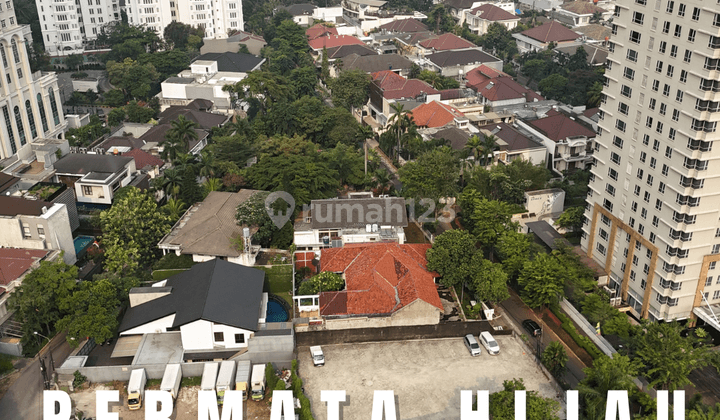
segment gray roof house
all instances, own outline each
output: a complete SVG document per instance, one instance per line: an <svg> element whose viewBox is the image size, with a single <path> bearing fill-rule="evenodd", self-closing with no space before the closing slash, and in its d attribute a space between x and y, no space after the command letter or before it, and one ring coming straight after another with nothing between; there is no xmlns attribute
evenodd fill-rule
<svg viewBox="0 0 720 420"><path fill-rule="evenodd" d="M215 353L217 358L229 357L248 347L248 343L265 322L267 307L267 295L263 295L264 271L218 259L214 259L195 266L150 287L133 288L130 292L130 307L125 314L119 328L121 337L137 335L180 332L184 359L200 359L192 352Z"/></svg>
<svg viewBox="0 0 720 420"><path fill-rule="evenodd" d="M446 50L424 56L430 62L424 67L434 71L440 71L443 76L460 78L476 67L482 64L501 72L503 65L502 60L487 53L478 48L467 48L469 49Z"/></svg>
<svg viewBox="0 0 720 420"><path fill-rule="evenodd" d="M129 184L134 176L136 171L135 160L131 157L95 154L71 153L54 163L55 173L53 182L62 182L75 191L76 202L106 205L112 204L113 196L116 190Z"/></svg>

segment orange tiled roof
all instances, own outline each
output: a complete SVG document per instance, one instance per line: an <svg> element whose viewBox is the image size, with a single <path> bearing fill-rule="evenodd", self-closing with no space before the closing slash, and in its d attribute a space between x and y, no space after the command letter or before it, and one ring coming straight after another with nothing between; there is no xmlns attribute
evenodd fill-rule
<svg viewBox="0 0 720 420"><path fill-rule="evenodd" d="M474 90L486 99L490 101L496 101L525 98L527 102L539 101L544 100L544 98L514 81L509 75L491 68L485 65L482 65L466 73L466 86Z"/></svg>
<svg viewBox="0 0 720 420"><path fill-rule="evenodd" d="M430 244L413 244L380 243L376 244L362 244L322 250L320 266L323 271L341 272L345 274L346 290L338 292L325 292L320 295L321 315L346 315L387 314L392 313L417 300L422 300L442 310L443 308L434 281L437 274L427 271L425 254Z"/></svg>
<svg viewBox="0 0 720 420"><path fill-rule="evenodd" d="M331 48L340 46L345 45L351 45L355 44L360 45L364 45L364 43L359 39L353 36L347 35L332 35L328 36L321 36L317 38L309 40L309 44L312 50L320 50L323 48Z"/></svg>
<svg viewBox="0 0 720 420"><path fill-rule="evenodd" d="M418 127L427 127L429 128L442 127L452 122L456 117L464 117L464 114L452 106L435 101L420 105L409 112Z"/></svg>
<svg viewBox="0 0 720 420"><path fill-rule="evenodd" d="M436 38L430 39L420 42L421 46L428 49L434 49L435 51L439 51L459 49L477 47L472 43L451 33L445 33Z"/></svg>
<svg viewBox="0 0 720 420"><path fill-rule="evenodd" d="M306 30L306 35L310 41L311 40L324 36L334 35L338 35L338 30L334 27L329 27L322 23L319 23L311 27Z"/></svg>
<svg viewBox="0 0 720 420"><path fill-rule="evenodd" d="M417 79L407 79L389 70L384 70L372 74L372 80L383 92L383 97L387 99L415 98L423 93L428 94L439 94L440 92L424 81Z"/></svg>

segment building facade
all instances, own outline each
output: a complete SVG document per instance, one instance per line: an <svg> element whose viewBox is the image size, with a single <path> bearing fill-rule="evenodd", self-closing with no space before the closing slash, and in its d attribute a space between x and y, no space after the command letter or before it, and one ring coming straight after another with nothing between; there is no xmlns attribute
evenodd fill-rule
<svg viewBox="0 0 720 420"><path fill-rule="evenodd" d="M103 27L109 23L120 20L120 11L119 0L37 0L36 5L46 52L51 55L68 55L82 52L87 41L95 40Z"/></svg>
<svg viewBox="0 0 720 420"><path fill-rule="evenodd" d="M609 272L609 287L639 316L653 320L667 320L699 317L707 321L701 314L708 306L720 304L720 269L716 268L720 255L720 167L717 160L720 148L712 143L718 139L717 122L720 118L720 82L718 60L720 56L720 6L697 0L681 2L636 0L618 3L614 13L613 30L617 34L610 43L610 52L599 129L583 230L582 249Z"/></svg>
<svg viewBox="0 0 720 420"><path fill-rule="evenodd" d="M55 73L38 72L32 73L27 46L32 44L30 26L18 26L12 1L0 3L0 160L11 158L24 148L29 150L29 144L39 138L61 138L67 125L63 116L57 81Z"/></svg>

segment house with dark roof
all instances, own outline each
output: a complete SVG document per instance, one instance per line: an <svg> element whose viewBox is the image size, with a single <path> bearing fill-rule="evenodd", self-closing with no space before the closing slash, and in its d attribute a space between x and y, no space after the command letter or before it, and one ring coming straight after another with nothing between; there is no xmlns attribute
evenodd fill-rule
<svg viewBox="0 0 720 420"><path fill-rule="evenodd" d="M545 118L528 121L516 120L518 125L540 139L547 149L547 161L551 163L551 169L562 176L565 171L571 172L578 169L584 169L592 165L596 133L592 128L574 117L569 116L562 112L550 110Z"/></svg>
<svg viewBox="0 0 720 420"><path fill-rule="evenodd" d="M207 261L214 258L218 258L239 264L254 265L259 246L251 246L249 253L244 252L242 247L238 245L243 235L243 226L239 226L235 218L237 207L259 191L243 189L235 193L213 191L201 202L193 204L174 225L170 232L161 239L157 246L166 254L171 252L177 255L192 255L193 261L200 262ZM258 227L249 227L252 234Z"/></svg>
<svg viewBox="0 0 720 420"><path fill-rule="evenodd" d="M546 160L547 155L547 151L545 146L539 138L533 136L526 132L524 134L518 127L505 123L498 123L479 127L481 135L495 136L498 148L493 153L493 161L497 163L509 164L514 160L519 160L528 161L535 165L543 165Z"/></svg>
<svg viewBox="0 0 720 420"><path fill-rule="evenodd" d="M428 31L428 27L424 24L416 19L412 18L407 19L401 19L390 22L380 26L379 29L382 31L392 33L410 33L423 32Z"/></svg>
<svg viewBox="0 0 720 420"><path fill-rule="evenodd" d="M544 100L544 98L527 88L514 81L512 77L502 72L484 65L481 65L469 71L466 75L466 86L476 92L483 104L491 107L491 109L498 109L506 106L526 103L540 101Z"/></svg>
<svg viewBox="0 0 720 420"><path fill-rule="evenodd" d="M172 105L187 105L194 100L199 99L211 101L214 105L214 110L228 113L237 105L229 93L222 90L224 85L232 85L244 79L250 71L259 70L265 59L249 54L229 52L217 53L212 52L203 54L197 58L190 64L190 68L181 72L175 77L170 77L161 83L161 92L156 96L160 99L161 111Z"/></svg>
<svg viewBox="0 0 720 420"><path fill-rule="evenodd" d="M268 296L263 291L265 273L261 270L233 263L217 258L194 266L188 270L170 277L150 287L138 287L130 290L130 304L120 324L119 331L121 337L180 332L184 360L205 359L226 359L246 350L256 334L262 329L266 319Z"/></svg>
<svg viewBox="0 0 720 420"><path fill-rule="evenodd" d="M465 146L471 136L470 132L453 126L443 128L427 133L427 138L438 139L443 139L447 141L449 145L453 150L460 151L465 149ZM422 137L426 137L424 133Z"/></svg>
<svg viewBox="0 0 720 420"><path fill-rule="evenodd" d="M312 200L309 207L304 209L301 215L294 222L294 244L298 250L317 250L333 247L341 247L347 244L382 242L394 242L402 244L406 241L403 227L407 227L408 222L404 198L394 197L373 197L371 193L352 194L347 198Z"/></svg>
<svg viewBox="0 0 720 420"><path fill-rule="evenodd" d="M494 5L488 3L464 12L465 16L465 21L472 32L478 35L484 35L491 24L496 23L502 25L509 31L516 27L520 20L519 16Z"/></svg>
<svg viewBox="0 0 720 420"><path fill-rule="evenodd" d="M9 195L18 190L19 188L18 184L21 179L12 175L4 173L5 172L0 172L0 194Z"/></svg>
<svg viewBox="0 0 720 420"><path fill-rule="evenodd" d="M313 16L314 12L317 7L316 5L305 3L299 3L286 6L282 6L278 9L285 10L290 13L293 17L293 21L299 25L307 27L312 24L313 20Z"/></svg>
<svg viewBox="0 0 720 420"><path fill-rule="evenodd" d="M226 38L220 39L214 39L208 38L203 40L203 44L200 49L200 54L213 53L222 53L229 52L234 53L238 52L243 45L247 48L248 52L256 56L260 56L261 51L267 44L263 37L247 32L239 31Z"/></svg>
<svg viewBox="0 0 720 420"><path fill-rule="evenodd" d="M466 21L465 19L468 14L465 13L484 4L491 4L510 13L514 13L515 9L515 2L507 0L499 0L495 1L489 0L444 0L442 2L450 12L451 16L458 21L458 24L462 26Z"/></svg>
<svg viewBox="0 0 720 420"><path fill-rule="evenodd" d="M392 111L391 104L398 103L404 105L404 110L408 111L417 106L436 100L440 100L440 92L424 81L417 79L407 79L389 70L384 70L372 74L372 80L370 86L370 98L368 104L368 114L364 121L377 130L383 130L388 124Z"/></svg>
<svg viewBox="0 0 720 420"><path fill-rule="evenodd" d="M58 250L64 252L63 258L66 263L72 265L77 261L73 238L68 206L59 202L52 203L41 199L31 199L23 197L0 195L0 248L19 248L39 250ZM0 262L0 274L4 267Z"/></svg>
<svg viewBox="0 0 720 420"><path fill-rule="evenodd" d="M498 70L502 70L503 64L502 60L489 54L478 48L469 48L465 49L451 50L438 52L425 56L429 63L424 67L427 69L440 72L444 77L453 77L457 79L462 79L469 71L478 66L483 64L491 68Z"/></svg>
<svg viewBox="0 0 720 420"><path fill-rule="evenodd" d="M451 124L459 128L467 128L469 121L461 111L454 107L437 101L433 101L428 103L420 105L409 112L417 126L421 128L432 128L443 127Z"/></svg>
<svg viewBox="0 0 720 420"><path fill-rule="evenodd" d="M324 292L319 293L319 314L323 320L323 328L330 329L373 328L395 326L430 325L439 323L443 309L435 281L437 274L427 270L426 251L430 248L430 244L411 244L380 243L376 244L361 244L321 250L319 270L340 273L345 280L345 289L340 291Z"/></svg>
<svg viewBox="0 0 720 420"><path fill-rule="evenodd" d="M340 65L343 70L361 70L367 73L374 73L385 70L394 72L401 76L406 77L413 63L402 55L394 54L367 55L363 56L355 54L351 54L343 58Z"/></svg>
<svg viewBox="0 0 720 420"><path fill-rule="evenodd" d="M328 60L331 64L338 60L344 60L344 58L350 55L366 56L379 55L376 51L369 47L363 44L354 44L350 45L343 45L327 49ZM322 50L317 57L315 62L320 62L322 59Z"/></svg>
<svg viewBox="0 0 720 420"><path fill-rule="evenodd" d="M422 52L426 55L434 52L452 50L472 48L477 47L473 43L451 33L445 33L439 36L419 42L419 46L423 48Z"/></svg>
<svg viewBox="0 0 720 420"><path fill-rule="evenodd" d="M111 205L116 190L129 184L136 172L135 160L128 156L122 156L93 154L71 153L54 163L55 172L54 181L63 183L75 191L76 202L107 205Z"/></svg>
<svg viewBox="0 0 720 420"><path fill-rule="evenodd" d="M609 52L607 48L598 43L593 44L579 44L557 47L553 50L556 54L563 53L570 56L574 55L581 46L584 49L587 55L587 63L592 66L601 66L606 63Z"/></svg>
<svg viewBox="0 0 720 420"><path fill-rule="evenodd" d="M9 310L7 303L13 291L21 285L26 275L38 267L42 261L53 261L59 258L60 252L40 249L0 248L0 329L3 333L3 340L0 353L9 354L15 356L22 356L22 350L21 339L23 334L20 323L12 321L13 312Z"/></svg>
<svg viewBox="0 0 720 420"><path fill-rule="evenodd" d="M543 25L529 29L520 33L511 34L516 40L518 50L521 54L526 52L535 51L541 51L547 49L550 43L552 43L557 46L561 46L576 42L581 38L581 35L565 26L559 22L554 20Z"/></svg>

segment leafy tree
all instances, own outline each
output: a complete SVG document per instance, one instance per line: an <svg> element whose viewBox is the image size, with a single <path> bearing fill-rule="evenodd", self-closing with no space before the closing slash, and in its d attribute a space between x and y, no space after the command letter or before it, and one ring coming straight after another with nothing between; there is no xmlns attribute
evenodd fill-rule
<svg viewBox="0 0 720 420"><path fill-rule="evenodd" d="M108 128L104 127L102 122L97 115L91 115L89 124L81 127L68 129L66 133L66 137L71 145L76 146L85 146L90 144L104 134L109 132Z"/></svg>
<svg viewBox="0 0 720 420"><path fill-rule="evenodd" d="M579 70L585 70L589 69L589 65L587 60L588 54L582 46L579 46L574 54L570 58L568 65L568 70L571 72Z"/></svg>
<svg viewBox="0 0 720 420"><path fill-rule="evenodd" d="M330 79L329 86L332 92L332 100L335 106L344 108L349 110L353 108L358 108L367 103L369 96L370 75L361 70L348 70L341 71L337 78Z"/></svg>
<svg viewBox="0 0 720 420"><path fill-rule="evenodd" d="M147 99L151 89L150 85L159 80L159 75L155 68L152 64L141 64L134 60L126 57L122 62L109 61L105 64L110 83L119 88L124 92L126 98Z"/></svg>
<svg viewBox="0 0 720 420"><path fill-rule="evenodd" d="M105 279L80 283L78 289L71 295L61 301L61 309L67 314L57 322L57 330L67 330L68 334L66 338L72 347L76 347L84 337L92 338L97 343L101 343L108 339L113 337L119 324L118 315L120 303L116 286L110 281Z"/></svg>
<svg viewBox="0 0 720 420"><path fill-rule="evenodd" d="M486 32L476 43L488 51L493 51L494 55L506 61L510 61L518 52L515 40L512 36L512 33L502 24L496 22L489 25Z"/></svg>
<svg viewBox="0 0 720 420"><path fill-rule="evenodd" d="M129 122L140 123L147 123L153 118L155 113L153 109L139 105L134 99L127 104L124 109L127 114L127 118Z"/></svg>
<svg viewBox="0 0 720 420"><path fill-rule="evenodd" d="M447 287L453 287L462 284L468 280L472 274L471 269L471 264L473 256L476 252L475 239L467 230L448 230L437 236L431 248L427 250L426 254L428 270L437 272L441 277L440 282Z"/></svg>
<svg viewBox="0 0 720 420"><path fill-rule="evenodd" d="M429 70L424 70L419 73L418 78L428 83L438 90L452 89L456 89L460 87L459 82L453 78L449 77L442 76L440 73Z"/></svg>
<svg viewBox="0 0 720 420"><path fill-rule="evenodd" d="M152 54L142 54L138 59L138 63L142 65L152 64L158 73L159 75L159 80L164 80L171 76L175 76L190 65L190 60L188 53L179 49L167 50L169 51L156 52Z"/></svg>
<svg viewBox="0 0 720 420"><path fill-rule="evenodd" d="M585 210L584 207L570 207L563 212L559 218L555 221L555 225L559 226L566 229L573 230L571 231L576 232L581 231L584 220L584 214Z"/></svg>
<svg viewBox="0 0 720 420"><path fill-rule="evenodd" d="M328 160L329 167L337 172L341 185L352 185L358 187L363 186L364 180L364 158L355 147L348 146L344 144L337 144L334 149L331 149L324 153Z"/></svg>
<svg viewBox="0 0 720 420"><path fill-rule="evenodd" d="M562 376L566 368L566 364L568 360L568 356L561 341L552 341L542 352L541 360L543 364L556 378Z"/></svg>
<svg viewBox="0 0 720 420"><path fill-rule="evenodd" d="M599 82L594 82L590 89L587 92L587 102L586 104L587 108L593 108L599 106L602 96L603 85Z"/></svg>
<svg viewBox="0 0 720 420"><path fill-rule="evenodd" d="M515 415L514 411L515 403L515 396L514 392L517 390L527 390L522 379L512 379L503 382L503 390L494 393L490 395L490 415L493 420L515 420ZM541 397L536 391L526 391L526 420L558 420L556 413L560 408L559 403L553 399Z"/></svg>
<svg viewBox="0 0 720 420"><path fill-rule="evenodd" d="M329 66L329 61L328 57L327 48L323 47L322 53L320 78L323 82L327 83L330 77Z"/></svg>
<svg viewBox="0 0 720 420"><path fill-rule="evenodd" d="M207 178L205 182L202 184L203 196L207 196L210 192L216 191L220 191L222 187L222 181L218 178Z"/></svg>
<svg viewBox="0 0 720 420"><path fill-rule="evenodd" d="M227 85L223 87L223 90L233 93L239 100L243 100L249 103L251 107L251 112L253 115L258 112L265 114L268 108L273 104L279 102L286 102L290 100L292 91L290 83L285 77L266 71L261 71L257 70L251 72L242 80L234 85Z"/></svg>
<svg viewBox="0 0 720 420"><path fill-rule="evenodd" d="M344 279L338 274L331 272L324 271L303 282L300 286L298 291L300 295L313 295L325 291L338 291L343 289L345 285Z"/></svg>
<svg viewBox="0 0 720 420"><path fill-rule="evenodd" d="M664 322L652 323L646 322L643 326L643 332L632 336L632 347L636 358L644 364L645 368L642 373L650 382L650 386L673 391L691 383L688 377L693 370L707 366L710 362L710 355L708 346L692 334L687 337L682 337L681 333L684 327L676 322L668 323Z"/></svg>
<svg viewBox="0 0 720 420"><path fill-rule="evenodd" d="M103 94L103 99L105 104L109 106L120 107L126 104L125 96L122 90L118 89L113 89Z"/></svg>
<svg viewBox="0 0 720 420"><path fill-rule="evenodd" d="M168 217L159 211L153 197L148 193L133 187L129 187L126 196L116 199L111 208L100 213L100 223L103 234L102 243L105 250L105 268L109 271L120 273L127 269L131 271L137 268L149 265L158 255L157 244L162 237L169 232L171 225Z"/></svg>
<svg viewBox="0 0 720 420"><path fill-rule="evenodd" d="M192 35L203 37L205 32L200 28L194 28L190 25L177 21L173 21L163 29L163 39L167 42L171 44L172 48L177 49L186 49L188 42L188 38Z"/></svg>
<svg viewBox="0 0 720 420"><path fill-rule="evenodd" d="M190 164L183 169L182 180L180 194L179 198L190 205L192 205L203 200L203 195L202 190L197 181L197 177L194 169Z"/></svg>
<svg viewBox="0 0 720 420"><path fill-rule="evenodd" d="M499 201L476 197L472 199L472 203L467 203L468 195L464 195L465 199L461 200L461 207L463 210L464 220L471 219L472 231L478 241L483 248L494 248L502 234L508 231L517 229L515 224L511 223L511 217L513 213L512 207L506 203Z"/></svg>
<svg viewBox="0 0 720 420"><path fill-rule="evenodd" d="M594 325L598 323L604 324L605 322L614 317L617 310L598 294L589 294L582 300L581 309L582 314L587 318L590 323Z"/></svg>
<svg viewBox="0 0 720 420"><path fill-rule="evenodd" d="M242 203L238 207L236 211L236 221L239 226L248 227L257 227L256 231L252 236L253 243L266 247L270 246L274 239L278 237L278 233L281 229L277 228L270 218L265 207L265 201L270 192L261 191L255 193ZM295 209L288 209L286 204L284 209L280 203L280 208L276 208L275 211L288 211L292 213ZM285 241L280 248L285 248L290 245ZM290 219L285 226L292 226Z"/></svg>
<svg viewBox="0 0 720 420"><path fill-rule="evenodd" d="M186 207L185 203L182 200L174 198L169 198L166 203L162 208L162 209L168 216L170 222L173 223L179 219Z"/></svg>
<svg viewBox="0 0 720 420"><path fill-rule="evenodd" d="M434 5L427 15L428 17L425 22L427 26L435 31L435 33L439 34L447 32L452 32L455 26L455 21L444 4L442 3Z"/></svg>
<svg viewBox="0 0 720 420"><path fill-rule="evenodd" d="M15 312L17 319L22 320L22 326L23 336L21 342L26 345L37 339L33 333L36 331L47 336L52 336L55 331L55 324L64 314L60 309L60 302L72 293L75 287L78 274L77 267L68 265L61 261L57 262L42 261L38 268L26 275L21 285L10 295L8 308Z"/></svg>
<svg viewBox="0 0 720 420"><path fill-rule="evenodd" d="M250 137L239 134L236 134L231 136L213 137L213 143L203 150L209 150L216 162L230 162L234 164L239 168L243 168L247 165L248 159L256 155L256 146L254 142Z"/></svg>
<svg viewBox="0 0 720 420"><path fill-rule="evenodd" d="M316 70L311 67L300 67L292 70L290 73L290 79L294 90L295 96L299 98L308 95L315 95L315 88L318 80Z"/></svg>
<svg viewBox="0 0 720 420"><path fill-rule="evenodd" d="M564 287L563 267L554 255L548 254L538 254L534 260L526 262L519 276L518 281L522 288L521 293L522 299L531 307L536 308L556 303L564 296Z"/></svg>
<svg viewBox="0 0 720 420"><path fill-rule="evenodd" d="M625 390L630 391L636 388L633 380L643 367L639 362L633 361L627 356L616 354L611 358L604 355L593 361L593 366L583 370L586 376L578 386L579 396L583 412L582 418L593 420L600 420L605 418L605 412L608 390Z"/></svg>
<svg viewBox="0 0 720 420"><path fill-rule="evenodd" d="M79 70L80 66L84 63L84 56L81 54L71 54L64 59L64 63L65 65L68 69Z"/></svg>
<svg viewBox="0 0 720 420"><path fill-rule="evenodd" d="M540 81L539 86L540 90L544 97L551 99L555 99L560 100L564 98L566 94L566 88L568 84L568 79L560 74L552 74Z"/></svg>
<svg viewBox="0 0 720 420"><path fill-rule="evenodd" d="M497 247L497 251L502 262L502 266L509 278L515 279L522 269L526 261L530 259L532 244L528 235L515 231L509 230L504 232L500 235Z"/></svg>
<svg viewBox="0 0 720 420"><path fill-rule="evenodd" d="M501 264L495 264L484 258L480 252L476 252L471 261L472 270L470 286L478 300L493 302L500 302L510 297L507 287L507 274L504 272Z"/></svg>
<svg viewBox="0 0 720 420"><path fill-rule="evenodd" d="M404 196L414 198L425 198L433 200L436 205L435 210L436 216L440 209L440 198L453 197L457 194L457 185L459 178L459 168L455 157L451 149L447 147L442 147L427 152L421 155L413 162L409 162L399 170L400 181L404 184Z"/></svg>
<svg viewBox="0 0 720 420"><path fill-rule="evenodd" d="M686 418L689 420L720 420L720 402L714 406L698 407L688 410L686 410Z"/></svg>

